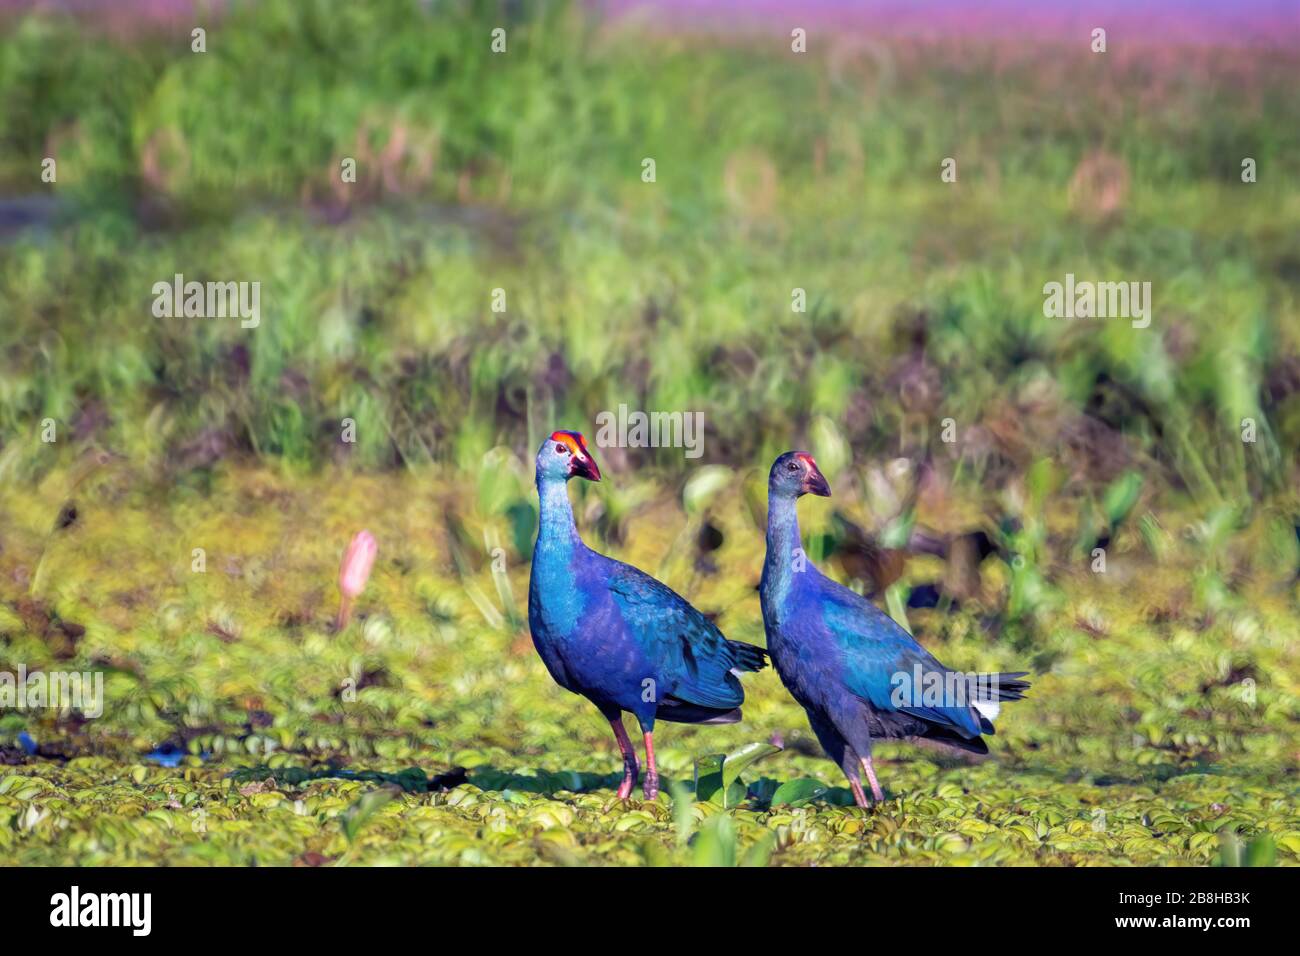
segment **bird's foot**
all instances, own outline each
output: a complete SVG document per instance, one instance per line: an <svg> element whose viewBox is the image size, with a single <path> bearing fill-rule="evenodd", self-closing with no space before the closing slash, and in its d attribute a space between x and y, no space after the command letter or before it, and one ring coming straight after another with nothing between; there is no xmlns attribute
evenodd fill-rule
<svg viewBox="0 0 1300 956"><path fill-rule="evenodd" d="M854 799L855 803L858 807L865 808L869 806L866 796L860 781L856 780L850 780L850 786Z"/></svg>
<svg viewBox="0 0 1300 956"><path fill-rule="evenodd" d="M628 800L631 795L639 776L639 767L634 757L623 761L625 774L616 794L620 800Z"/></svg>

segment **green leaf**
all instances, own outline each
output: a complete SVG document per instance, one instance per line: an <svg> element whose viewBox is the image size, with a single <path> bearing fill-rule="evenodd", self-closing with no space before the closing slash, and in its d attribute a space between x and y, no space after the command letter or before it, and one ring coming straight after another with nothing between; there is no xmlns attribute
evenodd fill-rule
<svg viewBox="0 0 1300 956"><path fill-rule="evenodd" d="M907 599L910 594L910 587L901 581L897 581L886 589L886 604L890 617L902 628L910 634L910 623L906 613Z"/></svg>
<svg viewBox="0 0 1300 956"><path fill-rule="evenodd" d="M740 774L755 762L782 750L771 744L760 742L752 742L725 756L721 771L721 786L724 796L724 806L729 807L736 805L744 800L745 791L740 782Z"/></svg>
<svg viewBox="0 0 1300 956"><path fill-rule="evenodd" d="M387 786L366 793L342 814L341 819L343 832L349 843L354 842L361 829L381 808L391 802L399 791L394 787Z"/></svg>
<svg viewBox="0 0 1300 956"><path fill-rule="evenodd" d="M1123 474L1109 485L1103 497L1103 511L1113 531L1128 515L1136 504L1143 484L1143 477L1137 471L1130 471Z"/></svg>
<svg viewBox="0 0 1300 956"><path fill-rule="evenodd" d="M723 777L723 769L726 758L724 754L710 754L697 759L694 766L695 786L695 800L699 802L706 802L712 800L715 795L721 793L724 788Z"/></svg>
<svg viewBox="0 0 1300 956"><path fill-rule="evenodd" d="M772 796L771 807L782 806L789 806L796 807L801 806L826 794L829 788L820 780L805 777L788 781L782 784Z"/></svg>
<svg viewBox="0 0 1300 956"><path fill-rule="evenodd" d="M712 867L734 867L736 863L736 836L734 823L728 814L718 813L706 821L695 838L693 862L695 866Z"/></svg>
<svg viewBox="0 0 1300 956"><path fill-rule="evenodd" d="M679 781L674 781L670 788L672 800L672 809L678 844L686 844L689 840L694 829L695 821L692 809L693 805L693 798L686 786Z"/></svg>
<svg viewBox="0 0 1300 956"><path fill-rule="evenodd" d="M735 780L725 787L721 794L721 804L725 810L737 807L744 803L748 794L747 788L741 780Z"/></svg>
<svg viewBox="0 0 1300 956"><path fill-rule="evenodd" d="M1283 834L1277 838L1278 844L1293 853L1300 854L1300 833L1296 832L1289 832Z"/></svg>
<svg viewBox="0 0 1300 956"><path fill-rule="evenodd" d="M781 752L781 748L765 742L752 742L725 756L722 771L723 786L729 786L733 781L737 780L743 771L757 761L773 754Z"/></svg>

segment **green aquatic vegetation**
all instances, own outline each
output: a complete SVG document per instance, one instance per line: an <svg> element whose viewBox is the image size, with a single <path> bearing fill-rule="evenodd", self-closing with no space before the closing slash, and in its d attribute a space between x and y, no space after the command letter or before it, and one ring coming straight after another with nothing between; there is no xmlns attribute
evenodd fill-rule
<svg viewBox="0 0 1300 956"><path fill-rule="evenodd" d="M614 799L620 768L606 726L548 680L525 631L485 620L464 586L469 579L491 594L491 564L461 568L449 553L444 477L424 469L381 475L290 476L257 469L221 469L207 491L146 492L126 472L109 470L82 490L78 523L46 555L49 611L85 631L75 642L31 614L19 569L39 556L62 486L0 489L6 547L0 554L0 666L105 671L105 712L95 721L49 710L0 712L0 857L11 863L450 864L990 864L1215 864L1229 832L1244 845L1267 836L1278 864L1300 861L1300 826L1294 779L1300 688L1290 651L1297 639L1293 600L1262 567L1257 579L1234 579L1235 610L1210 617L1193 602L1189 571L1201 560L1190 538L1177 537L1163 565L1148 569L1138 533L1119 532L1107 575L1051 570L1060 599L1028 634L1040 662L1031 696L1003 713L990 762L971 764L897 744L878 749L886 801L860 812L813 740L802 713L769 670L750 677L743 723L718 727L666 726L658 753L665 791L655 803ZM726 532L711 575L670 560L671 579L737 639L763 640L754 592L763 544L740 495L711 504L711 519ZM955 668L1007 669L1021 654L971 611L914 611L916 636ZM619 556L652 567L679 545L677 530L688 520L676 497L622 474L655 507L633 516ZM378 557L350 628L335 633L332 614L340 554L363 521L378 541ZM1223 562L1249 560L1269 530L1264 517L1222 539ZM503 567L516 602L526 590L527 564L512 558ZM1140 601L1108 576L1147 567ZM989 559L990 604L998 606L1011 583ZM191 550L207 549L206 572L194 572ZM150 757L171 744L175 767ZM1067 527L1057 545L1067 554L1075 534Z"/></svg>

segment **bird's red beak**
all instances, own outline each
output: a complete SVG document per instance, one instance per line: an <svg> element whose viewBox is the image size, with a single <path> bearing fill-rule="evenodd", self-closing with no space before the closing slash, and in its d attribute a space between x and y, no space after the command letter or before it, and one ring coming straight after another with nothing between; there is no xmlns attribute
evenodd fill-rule
<svg viewBox="0 0 1300 956"><path fill-rule="evenodd" d="M810 455L800 454L799 458L805 467L805 473L801 488L801 493L810 493L818 496L831 497L831 490L827 481Z"/></svg>
<svg viewBox="0 0 1300 956"><path fill-rule="evenodd" d="M584 452L582 456L574 455L572 459L571 470L572 475L580 477L596 482L601 481L601 473L593 458L589 454Z"/></svg>
<svg viewBox="0 0 1300 956"><path fill-rule="evenodd" d="M571 453L569 471L569 475L580 477L597 482L601 480L600 470L585 445L585 441L581 433L570 431L557 431L551 434L551 440L565 444Z"/></svg>

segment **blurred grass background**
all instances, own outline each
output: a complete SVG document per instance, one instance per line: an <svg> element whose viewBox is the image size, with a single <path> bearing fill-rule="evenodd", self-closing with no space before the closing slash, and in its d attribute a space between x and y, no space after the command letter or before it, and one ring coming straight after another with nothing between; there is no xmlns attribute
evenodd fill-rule
<svg viewBox="0 0 1300 956"><path fill-rule="evenodd" d="M0 653L7 666L107 669L110 702L102 720L17 712L0 716L0 753L31 777L0 787L0 846L28 861L288 861L305 852L363 862L655 861L677 832L666 804L620 823L562 772L613 773L613 746L593 709L548 684L522 620L535 511L530 461L541 436L557 425L593 433L601 409L703 411L705 450L593 448L608 480L572 490L587 541L663 577L740 639L763 643L756 597L766 467L780 450L809 447L837 496L803 509L813 560L879 597L952 667L1037 671L1033 701L1008 708L995 745L1005 768L944 767L899 750L891 780L948 808L903 806L861 830L837 809L777 839L787 861L1207 862L1220 854L1218 831L1273 835L1287 860L1300 851L1293 782L1300 700L1296 453L1300 437L1300 198L1293 184L1300 140L1296 50L1116 43L1104 57L1062 42L810 35L808 55L791 54L786 23L744 35L654 31L565 4L263 2L230 4L205 19L207 53L191 53L189 27L8 14L0 44ZM364 850L338 829L339 791L311 783L307 823L280 790L233 790L226 771L261 765L481 768L457 796L406 794ZM665 772L689 780L692 757L775 733L810 741L802 715L769 672L752 679L745 726L672 729L662 746ZM1041 286L1065 276L1152 282L1154 322L1045 319ZM151 286L180 271L188 280L261 281L262 321L153 318ZM359 526L379 537L380 560L354 629L330 633L337 556ZM948 542L946 555L909 554L898 577L878 570L921 526ZM809 743L768 773L839 781ZM989 538L988 559L954 571L953 541ZM183 775L140 762L163 744L185 753ZM188 830L193 805L223 807L205 840ZM583 828L624 827L643 841L590 843ZM1108 834L1091 827L1098 805L1128 822ZM908 600L937 582L938 613ZM747 809L742 844L771 820ZM40 183L43 157L57 157L58 183ZM958 183L940 182L943 158L958 159ZM495 27L507 29L508 54L489 51ZM208 572L191 573L192 548L207 549ZM1106 574L1089 569L1096 545L1108 549ZM39 441L45 417L59 424L58 443ZM357 183L339 181L343 159L357 159ZM1256 160L1258 183L1241 182L1242 158ZM342 419L356 420L357 443L340 442ZM792 289L807 291L807 313L791 312ZM345 706L337 688L350 677L360 693Z"/></svg>
<svg viewBox="0 0 1300 956"><path fill-rule="evenodd" d="M10 25L0 63L0 188L15 196L49 198L50 229L11 233L2 258L5 472L25 476L51 466L49 452L22 440L45 415L73 423L73 435L158 461L196 444L307 466L341 453L368 469L433 459L471 467L495 444L530 453L544 422L589 427L597 408L704 410L710 461L749 465L803 438L814 415L833 417L856 452L883 453L899 432L897 374L914 356L897 333L922 316L931 407L974 427L1044 379L1064 410L1089 416L1184 485L1203 462L1212 480L1258 491L1281 484L1280 453L1300 440L1300 374L1296 338L1298 120L1292 56L1274 51L1122 49L1102 56L1035 43L925 44L816 37L812 54L789 54L786 33L744 43L674 35L646 45L634 28L596 27L569 5L377 4L341 11L330 3L239 3L209 25L208 53L190 53L187 30L112 39L56 17L30 16ZM1041 286L1065 274L1152 281L1158 318L1151 330L1044 318ZM152 319L150 287L178 271L197 278L261 280L266 325L252 334L229 322ZM1248 415L1261 425L1249 468L1235 436ZM356 447L328 441L343 416L359 422ZM508 29L509 53L494 56L484 40L497 25ZM644 454L640 463L683 472L681 456ZM45 155L58 156L57 185L36 178ZM958 159L959 185L940 183L939 162ZM358 183L338 182L343 157L358 160ZM1240 160L1256 159L1259 182L1241 183ZM791 313L794 287L808 291L808 313ZM507 290L507 313L491 312L491 289ZM657 161L656 184L639 179L644 156ZM1222 439L1186 447L1192 430Z"/></svg>

